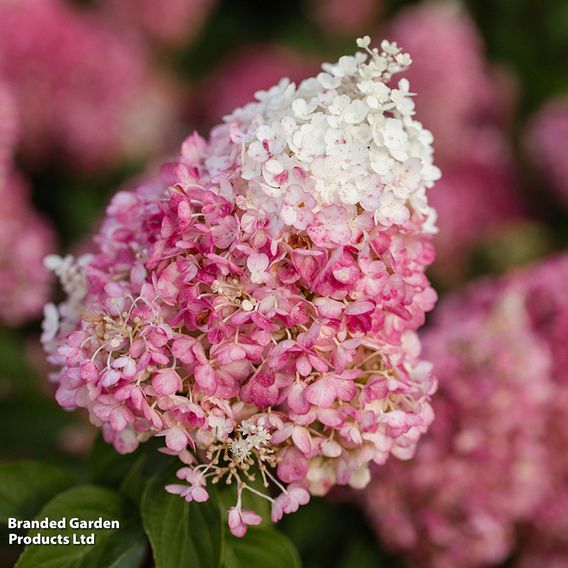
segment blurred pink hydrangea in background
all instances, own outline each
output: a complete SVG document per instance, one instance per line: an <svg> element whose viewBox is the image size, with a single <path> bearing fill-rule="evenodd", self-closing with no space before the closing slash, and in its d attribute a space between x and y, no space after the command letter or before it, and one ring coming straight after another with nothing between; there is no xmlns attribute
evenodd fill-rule
<svg viewBox="0 0 568 568"><path fill-rule="evenodd" d="M519 546L518 564L523 567L564 566L567 553L565 507L568 502L568 460L564 449L568 443L568 354L565 346L568 329L568 254L528 268L500 280L474 283L463 292L455 293L440 304L433 327L422 334L425 356L433 362L440 386L433 403L436 418L410 467L392 461L375 476L367 492L365 506L381 538L391 548L405 553L421 565L446 568L489 566L502 562Z"/></svg>
<svg viewBox="0 0 568 568"><path fill-rule="evenodd" d="M458 167L446 166L442 178L431 195L431 201L436 207L440 232L435 239L437 259L433 266L432 271L440 281L446 284L456 280L461 280L467 272L471 252L482 240L498 236L523 218L526 208L522 202L519 190L517 176L508 163L498 164L488 164L473 157L465 158Z"/></svg>
<svg viewBox="0 0 568 568"><path fill-rule="evenodd" d="M387 41L371 51L368 36L357 41L362 51L322 66L322 72L296 86L286 79L256 95L256 101L236 110L204 140L195 133L187 139L176 162L163 168L161 178L115 195L96 240L98 252L78 258L49 257L48 263L59 277L68 297L60 306L46 305L43 342L57 368L57 400L64 408L87 408L91 420L119 452L131 452L149 437L164 436L166 453L178 456L184 466L178 472L179 481L166 488L189 501L207 501L209 484L223 480L236 486L236 505L228 510L228 525L236 537L261 520L257 512L244 509L240 495L247 490L271 502L273 521L307 503L311 494L324 495L336 484L361 488L368 482L370 463L383 464L391 454L408 460L433 417L428 399L436 388L430 365L419 359L420 345L416 333L437 298L424 273L433 258L434 210L428 205L427 192L441 175L433 164L432 135L414 119L408 81L392 78L410 63L409 56ZM265 489L251 487L253 466Z"/></svg>
<svg viewBox="0 0 568 568"><path fill-rule="evenodd" d="M175 89L148 65L148 54L141 44L129 41L106 25L96 13L81 9L61 0L7 0L0 3L0 76L12 90L17 101L22 127L21 151L27 162L45 165L50 160L64 161L66 168L94 171L100 168L115 166L124 160L142 158L162 151L172 124L175 107Z"/></svg>
<svg viewBox="0 0 568 568"><path fill-rule="evenodd" d="M412 54L414 64L407 73L416 94L417 117L434 133L436 157L444 172L439 188L430 195L438 214L437 260L431 271L445 284L466 276L470 253L483 237L523 217L524 207L521 192L502 124L510 111L508 107L514 98L511 93L512 88L503 71L492 68L486 60L481 37L469 15L457 4L431 2L408 8L395 17L388 25L387 35Z"/></svg>
<svg viewBox="0 0 568 568"><path fill-rule="evenodd" d="M383 7L383 0L308 0L308 12L315 23L320 27L322 31L331 36L352 36L369 31L382 11Z"/></svg>
<svg viewBox="0 0 568 568"><path fill-rule="evenodd" d="M433 404L436 417L428 435L422 440L412 464L390 462L373 480L366 494L366 508L381 538L389 548L404 553L420 565L435 568L459 568L489 566L503 562L511 553L518 523L529 519L543 495L548 483L544 450L541 446L545 427L543 419L550 401L549 354L543 340L532 330L522 294L497 282L476 285L447 299L439 306L433 327L423 334L424 355L432 361L439 380L439 388Z"/></svg>
<svg viewBox="0 0 568 568"><path fill-rule="evenodd" d="M119 28L123 33L129 30L161 45L176 47L181 47L196 39L204 24L209 14L216 4L216 0L169 0L162 2L155 0L102 0L103 11L113 24L118 24Z"/></svg>
<svg viewBox="0 0 568 568"><path fill-rule="evenodd" d="M568 327L568 254L562 254L522 274L521 285L526 298L526 304L533 330L549 347L552 363L553 395L542 418L545 422L545 434L542 438L542 444L546 454L546 466L551 479L548 492L521 533L521 551L519 565L523 568L565 568L568 564L568 519L566 513L568 505L568 422L568 351L567 347Z"/></svg>
<svg viewBox="0 0 568 568"><path fill-rule="evenodd" d="M0 322L9 325L18 325L40 314L42 306L48 298L51 276L43 266L43 257L55 247L53 232L49 224L33 211L27 185L21 176L14 171L13 161L15 149L20 131L15 110L15 102L6 86L0 83L0 261Z"/></svg>
<svg viewBox="0 0 568 568"><path fill-rule="evenodd" d="M6 84L0 81L0 185L4 182L12 166L12 161L19 132L16 110L16 102L12 94Z"/></svg>
<svg viewBox="0 0 568 568"><path fill-rule="evenodd" d="M266 89L278 82L283 77L287 77L291 81L297 83L318 71L319 63L311 57L301 54L288 47L268 44L259 44L246 47L228 56L205 80L201 90L201 105L198 111L197 119L204 122L207 127L218 122L236 108L245 104L253 98L255 92Z"/></svg>
<svg viewBox="0 0 568 568"><path fill-rule="evenodd" d="M0 322L10 325L19 325L28 320L39 316L43 305L49 296L52 275L44 268L43 259L55 247L55 239L51 225L34 211L30 202L27 184L17 173L9 172L4 180L0 180L0 267Z"/></svg>
<svg viewBox="0 0 568 568"><path fill-rule="evenodd" d="M529 158L533 163L539 174L544 178L564 204L568 206L568 98L558 98L549 102L535 115L529 123L525 135L525 147Z"/></svg>

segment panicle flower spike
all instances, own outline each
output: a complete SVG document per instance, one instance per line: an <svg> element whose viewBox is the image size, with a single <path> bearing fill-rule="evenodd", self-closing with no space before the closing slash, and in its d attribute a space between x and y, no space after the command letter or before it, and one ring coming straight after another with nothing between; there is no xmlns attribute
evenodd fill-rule
<svg viewBox="0 0 568 568"><path fill-rule="evenodd" d="M343 57L297 86L285 80L256 96L256 101L236 110L204 140L195 133L186 140L175 166L164 169L160 178L114 196L96 240L99 250L90 258L78 261L80 280L64 260L50 262L71 284L66 303L48 309L45 342L51 361L59 366L57 400L66 408L84 407L119 452L131 451L151 436L164 436L167 453L178 455L184 464L177 476L188 484L171 484L166 489L189 500L205 501L210 483L236 486L237 504L228 512L231 532L242 537L248 525L259 523L258 515L241 507L242 491L251 491L271 502L273 519L278 519L338 484L362 487L368 480L369 464L384 463L390 454L408 459L433 418L428 399L436 387L428 365L420 362L416 332L437 298L423 272L433 259L434 212L428 205L426 192L440 175L432 160L431 136L414 118L407 80L390 86L389 78L410 63L397 46L386 42L379 49Z"/></svg>

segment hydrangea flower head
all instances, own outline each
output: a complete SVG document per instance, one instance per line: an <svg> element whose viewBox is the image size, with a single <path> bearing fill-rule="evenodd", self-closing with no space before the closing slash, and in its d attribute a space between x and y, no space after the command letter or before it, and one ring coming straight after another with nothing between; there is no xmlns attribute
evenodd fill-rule
<svg viewBox="0 0 568 568"><path fill-rule="evenodd" d="M430 240L435 217L425 194L440 174L432 162L431 136L414 118L408 81L391 82L394 75L410 64L410 57L388 42L369 50L369 37L358 41L365 51L346 56L298 86L286 80L256 95L256 101L231 113L206 141L194 133L185 142L176 162L163 167L160 178L114 196L97 239L98 252L78 259L51 257L48 262L61 278L69 298L60 306L47 305L43 339L53 363L59 365L57 399L64 408L84 407L119 452L129 452L151 436L164 436L165 452L178 456L185 465L178 471L179 482L166 488L190 501L206 501L210 486L222 480L237 487L236 505L228 511L229 528L239 537L260 520L256 512L242 509L242 491L256 491L271 502L273 521L307 503L311 494L324 494L337 483L360 487L368 483L370 463L384 464L390 454L410 459L418 440L433 419L428 399L436 386L429 365L419 360L420 347L415 332L436 300L424 272L434 256ZM264 493L251 486L254 476L262 481Z"/></svg>

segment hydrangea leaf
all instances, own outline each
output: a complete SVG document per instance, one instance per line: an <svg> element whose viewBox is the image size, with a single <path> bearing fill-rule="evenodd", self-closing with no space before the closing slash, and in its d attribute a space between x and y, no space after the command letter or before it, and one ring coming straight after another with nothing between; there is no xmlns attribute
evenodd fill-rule
<svg viewBox="0 0 568 568"><path fill-rule="evenodd" d="M156 568L170 568L180 566L190 566L194 568L218 568L221 564L223 545L224 541L220 510L214 496L204 503L188 503L178 496L167 493L164 487L176 479L174 474L175 468L170 467L153 477L148 485L142 498L141 510L143 523L152 547Z"/></svg>
<svg viewBox="0 0 568 568"><path fill-rule="evenodd" d="M129 502L119 494L108 489L94 486L81 486L66 491L53 498L35 518L40 519L47 517L52 520L67 519L67 527L63 529L44 529L28 531L30 536L40 533L44 536L62 535L72 539L74 535L88 535L95 532L95 544L50 545L32 544L27 546L16 564L16 568L101 568L135 568L140 566L145 556L146 544L142 527L137 516L133 515ZM85 530L69 528L70 519L94 520L100 518L120 522L120 528L96 530L90 529Z"/></svg>
<svg viewBox="0 0 568 568"><path fill-rule="evenodd" d="M112 445L105 442L102 436L98 436L94 443L89 462L90 474L94 483L115 488L134 501L139 502L149 478L161 470L172 461L171 457L158 452L158 448L164 443L159 439L151 439L139 447L135 452L128 454L119 454Z"/></svg>
<svg viewBox="0 0 568 568"><path fill-rule="evenodd" d="M224 563L224 568L246 568L250 567L275 568L301 568L301 563L297 550L289 539L281 533L271 528L261 527L249 527L245 536L240 539L229 535L226 540Z"/></svg>
<svg viewBox="0 0 568 568"><path fill-rule="evenodd" d="M62 413L60 407L41 393L23 392L0 401L0 416L2 416L2 442L0 446L0 458L4 460L19 457L53 461L54 455L63 455L59 437L66 428L77 423L77 416L69 413ZM29 388L38 388L37 385ZM32 446L30 440L34 441Z"/></svg>
<svg viewBox="0 0 568 568"><path fill-rule="evenodd" d="M9 517L15 517L23 519L32 519L50 499L73 484L73 477L65 470L55 465L39 462L23 461L21 462L12 462L0 463L0 522L6 523Z"/></svg>

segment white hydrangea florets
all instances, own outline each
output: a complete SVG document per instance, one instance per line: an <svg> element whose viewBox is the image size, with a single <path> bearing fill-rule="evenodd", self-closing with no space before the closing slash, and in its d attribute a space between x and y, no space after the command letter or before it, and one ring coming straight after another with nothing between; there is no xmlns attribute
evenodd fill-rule
<svg viewBox="0 0 568 568"><path fill-rule="evenodd" d="M402 223L411 216L412 210L427 219L424 228L435 233L435 212L427 205L426 192L440 176L440 170L433 164L432 135L414 118L414 104L408 80L401 78L395 87L389 86L392 76L407 69L412 60L394 43L382 42L380 49L369 49L369 37L358 39L357 45L366 50L351 56L343 56L334 64L324 64L319 76L304 81L297 87L285 79L269 90L256 92L257 101L235 111L226 121L230 123L250 124L241 140L243 147L242 177L248 181L260 176L266 183L259 183L250 207L279 211L284 224L303 226L290 209L290 204L281 204L284 194L299 194L292 188L298 181L285 173L297 166L316 182L308 185L316 209L329 205L357 206L373 214L375 220L387 226ZM305 207L304 201L294 198L301 208Z"/></svg>

